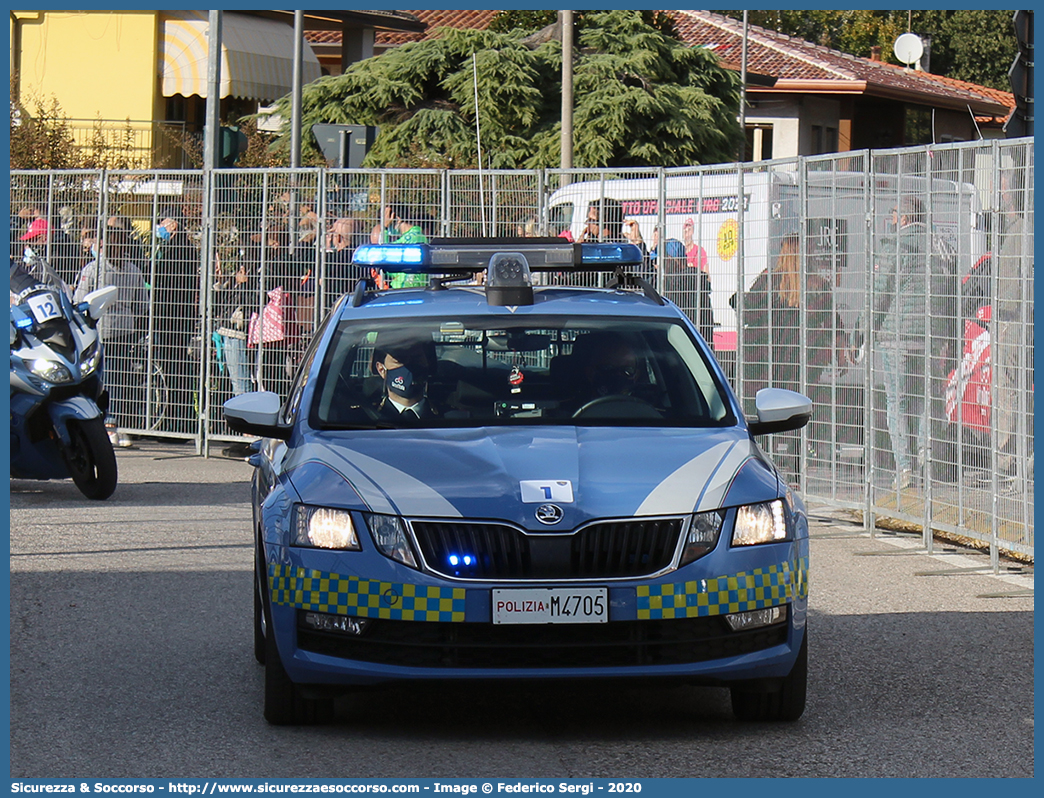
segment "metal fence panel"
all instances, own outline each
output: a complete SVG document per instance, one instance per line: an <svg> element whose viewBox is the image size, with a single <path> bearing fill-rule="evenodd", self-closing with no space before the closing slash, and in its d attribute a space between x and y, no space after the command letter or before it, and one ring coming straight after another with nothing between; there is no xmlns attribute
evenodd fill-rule
<svg viewBox="0 0 1044 798"><path fill-rule="evenodd" d="M814 420L800 432L769 436L762 445L807 496L864 512L868 525L883 514L922 527L930 549L933 529L969 537L1000 551L1033 555L1033 140L1010 140L827 155L778 161L670 169L592 170L268 170L12 172L12 255L28 243L44 254L74 288L93 257L91 245L106 250L114 225L130 228L132 260L144 284L146 303L127 346L113 340L107 374L118 424L128 433L194 440L200 450L238 439L221 420L221 404L232 395L261 387L287 395L308 343L336 300L372 273L351 265L351 252L361 243L413 236L561 236L574 240L630 240L646 253L640 273L683 310L714 349L749 414L758 389L770 384L804 392L814 400ZM605 274L539 274L545 282L601 286Z"/></svg>

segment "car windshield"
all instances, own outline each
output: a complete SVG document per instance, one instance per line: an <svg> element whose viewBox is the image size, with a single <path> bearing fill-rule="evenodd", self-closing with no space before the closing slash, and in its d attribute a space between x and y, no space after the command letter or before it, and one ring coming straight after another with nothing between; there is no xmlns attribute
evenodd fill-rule
<svg viewBox="0 0 1044 798"><path fill-rule="evenodd" d="M309 421L315 428L489 426L525 424L557 425L720 426L735 424L725 390L708 364L707 356L681 323L668 320L531 317L507 322L503 316L454 320L401 319L341 321L323 359Z"/></svg>

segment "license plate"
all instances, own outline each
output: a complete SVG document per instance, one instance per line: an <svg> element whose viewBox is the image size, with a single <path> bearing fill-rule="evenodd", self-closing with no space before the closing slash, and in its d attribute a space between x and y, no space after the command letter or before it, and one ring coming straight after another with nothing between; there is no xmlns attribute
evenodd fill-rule
<svg viewBox="0 0 1044 798"><path fill-rule="evenodd" d="M607 623L608 619L607 588L544 588L522 589L493 589L493 624Z"/></svg>

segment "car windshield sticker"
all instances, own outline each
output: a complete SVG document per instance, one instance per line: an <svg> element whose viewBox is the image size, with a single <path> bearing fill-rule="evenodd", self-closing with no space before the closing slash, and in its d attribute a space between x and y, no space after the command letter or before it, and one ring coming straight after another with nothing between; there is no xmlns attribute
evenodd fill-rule
<svg viewBox="0 0 1044 798"><path fill-rule="evenodd" d="M544 503L548 502L567 503L574 503L573 491L571 481L567 480L525 480L519 482L523 503Z"/></svg>

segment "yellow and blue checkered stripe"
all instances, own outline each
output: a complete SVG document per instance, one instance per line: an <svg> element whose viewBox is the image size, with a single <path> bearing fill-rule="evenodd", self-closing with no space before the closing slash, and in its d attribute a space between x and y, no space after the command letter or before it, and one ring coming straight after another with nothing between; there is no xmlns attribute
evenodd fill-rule
<svg viewBox="0 0 1044 798"><path fill-rule="evenodd" d="M435 622L463 622L465 618L465 589L373 581L281 564L269 564L269 582L271 603L325 613L397 620Z"/></svg>
<svg viewBox="0 0 1044 798"><path fill-rule="evenodd" d="M649 620L683 618L743 612L785 604L797 598L807 598L808 558L801 558L795 563L791 561L730 575L681 583L646 585L637 587L637 620Z"/></svg>

